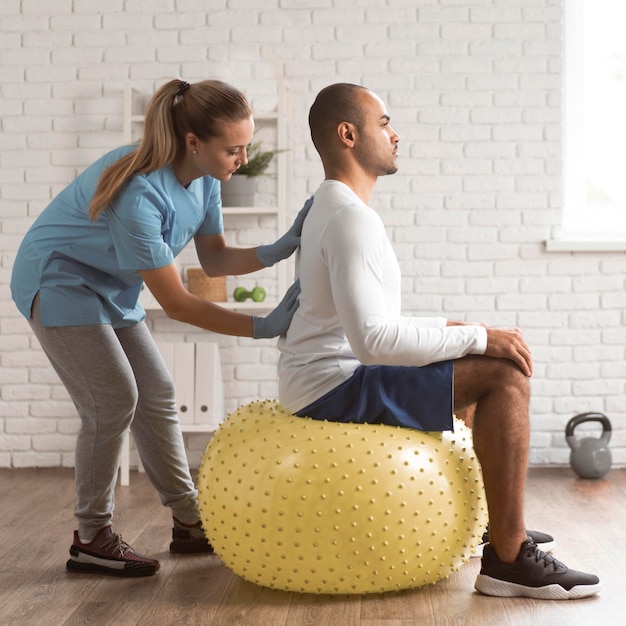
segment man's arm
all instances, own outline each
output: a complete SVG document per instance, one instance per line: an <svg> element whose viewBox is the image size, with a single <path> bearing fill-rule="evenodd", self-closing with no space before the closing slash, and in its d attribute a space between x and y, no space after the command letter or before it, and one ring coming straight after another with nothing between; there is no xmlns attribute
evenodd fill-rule
<svg viewBox="0 0 626 626"><path fill-rule="evenodd" d="M437 361L459 358L468 354L483 354L486 346L486 332L483 327L467 325L447 327L443 319L437 326L419 326L406 321L418 318L400 318L389 299L399 296L400 288L397 262L388 241L381 221L374 212L355 205L346 207L334 215L332 223L328 224L323 237L323 250L329 273L334 304L346 336L355 355L364 364L421 366Z"/></svg>
<svg viewBox="0 0 626 626"><path fill-rule="evenodd" d="M464 322L458 322L447 320L447 326L472 325L478 325L485 326L487 335L487 343L485 349L484 356L499 358L506 358L514 361L525 375L529 377L532 376L532 361L531 352L522 336L521 330L514 328L490 328L483 324L479 324Z"/></svg>

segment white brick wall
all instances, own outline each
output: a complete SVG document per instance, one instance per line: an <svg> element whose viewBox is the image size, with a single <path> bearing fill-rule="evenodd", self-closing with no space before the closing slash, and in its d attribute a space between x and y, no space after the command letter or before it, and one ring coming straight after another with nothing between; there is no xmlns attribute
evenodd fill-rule
<svg viewBox="0 0 626 626"><path fill-rule="evenodd" d="M65 0L0 0L0 462L0 467L71 466L77 422L72 405L10 299L8 286L13 255L25 230L50 199L93 159L122 141L122 88L129 79L147 95L166 78L222 78L244 89L260 111L272 106L277 79L287 80L291 94L290 136L295 210L320 181L321 168L308 136L306 113L317 91L331 81L360 82L384 97L401 140L400 173L380 181L373 201L386 221L403 265L406 312L521 326L534 352L532 465L567 465L569 452L564 440L564 426L573 414L589 410L606 412L614 424L612 447L615 465L626 465L624 323L626 258L620 253L546 253L543 242L560 220L562 13L560 0L122 0L69 2ZM253 399L277 395L275 343L220 337L227 411ZM155 335L190 340L206 335L151 312L149 322ZM196 464L205 445L204 436L188 436L191 462Z"/></svg>

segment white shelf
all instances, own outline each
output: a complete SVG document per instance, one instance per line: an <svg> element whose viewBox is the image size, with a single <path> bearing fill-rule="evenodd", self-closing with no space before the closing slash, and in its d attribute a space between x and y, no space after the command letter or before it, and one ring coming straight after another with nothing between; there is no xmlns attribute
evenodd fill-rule
<svg viewBox="0 0 626 626"><path fill-rule="evenodd" d="M254 121L275 121L279 119L279 115L278 111L271 111L273 112L253 113Z"/></svg>
<svg viewBox="0 0 626 626"><path fill-rule="evenodd" d="M231 310L248 312L255 311L260 312L271 311L278 305L278 301L272 299L261 302L247 301L241 302L229 301L213 303L219 306ZM158 302L146 287L143 287L139 300L145 311L163 311Z"/></svg>
<svg viewBox="0 0 626 626"><path fill-rule="evenodd" d="M206 433L216 431L217 427L212 425L206 424L181 424L181 431L184 433Z"/></svg>
<svg viewBox="0 0 626 626"><path fill-rule="evenodd" d="M132 124L143 124L146 116L142 113L136 113L138 106L143 109L141 102L142 94L129 83L124 86L123 104L124 108L123 129L123 133L127 143L132 143L134 139L132 129ZM282 105L284 105L284 87L281 86L279 95L281 99L275 111L268 111L257 113L253 112L253 117L256 122L275 122L277 125L284 113Z"/></svg>
<svg viewBox="0 0 626 626"><path fill-rule="evenodd" d="M594 240L572 239L563 240L557 239L551 239L545 241L546 250L552 252L622 252L626 250L626 240L621 240L617 239L613 240Z"/></svg>
<svg viewBox="0 0 626 626"><path fill-rule="evenodd" d="M222 211L223 215L279 215L280 211L279 207L222 207Z"/></svg>
<svg viewBox="0 0 626 626"><path fill-rule="evenodd" d="M279 304L275 301L266 301L259 303L254 303L246 302L240 303L239 302L214 302L216 305L229 310L251 312L249 311L265 312L273 310ZM144 303L140 297L140 301L145 311L162 311L161 306L153 299L148 303Z"/></svg>
<svg viewBox="0 0 626 626"><path fill-rule="evenodd" d="M268 300L261 302L253 302L249 301L239 302L216 302L216 304L225 308L237 311L269 311L274 309L278 305L278 301Z"/></svg>

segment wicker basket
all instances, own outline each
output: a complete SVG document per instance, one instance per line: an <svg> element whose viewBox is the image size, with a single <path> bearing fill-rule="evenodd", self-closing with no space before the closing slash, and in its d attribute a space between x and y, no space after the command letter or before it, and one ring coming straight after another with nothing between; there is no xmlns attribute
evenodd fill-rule
<svg viewBox="0 0 626 626"><path fill-rule="evenodd" d="M201 268L187 268L186 272L187 278L188 288L191 293L197 296L213 302L223 302L227 301L227 294L226 277L208 277Z"/></svg>

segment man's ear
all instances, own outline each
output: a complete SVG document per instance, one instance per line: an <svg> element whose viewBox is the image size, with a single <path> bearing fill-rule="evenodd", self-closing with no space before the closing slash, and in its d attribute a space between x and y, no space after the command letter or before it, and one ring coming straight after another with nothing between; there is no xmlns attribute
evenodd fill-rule
<svg viewBox="0 0 626 626"><path fill-rule="evenodd" d="M343 122L338 125L337 130L338 135L341 141L348 146L353 146L356 138L356 130L353 124L347 122Z"/></svg>

